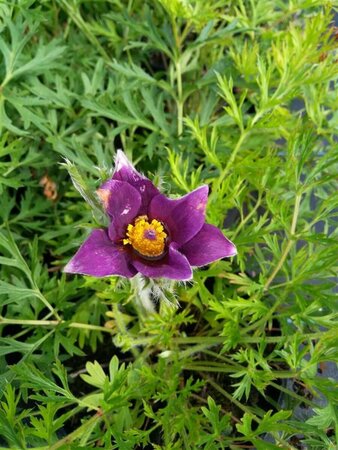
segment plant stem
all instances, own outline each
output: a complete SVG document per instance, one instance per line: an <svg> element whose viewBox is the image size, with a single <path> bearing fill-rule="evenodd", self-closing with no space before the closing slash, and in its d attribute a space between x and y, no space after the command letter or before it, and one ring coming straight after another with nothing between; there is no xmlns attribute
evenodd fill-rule
<svg viewBox="0 0 338 450"><path fill-rule="evenodd" d="M281 295L274 303L265 315L257 321L252 324L245 327L244 333L247 334L249 331L254 330L258 330L260 325L265 325L273 315L274 313L282 302L284 301L285 297L284 295Z"/></svg>
<svg viewBox="0 0 338 450"><path fill-rule="evenodd" d="M33 326L37 326L56 327L62 324L66 324L70 328L79 328L91 330L96 331L103 331L111 333L113 332L110 329L100 326L82 323L72 322L67 324L67 321L62 320L30 320L12 319L8 319L0 316L0 325L12 325Z"/></svg>
<svg viewBox="0 0 338 450"><path fill-rule="evenodd" d="M61 0L61 8L66 11L72 20L76 25L83 33L89 41L96 48L98 52L106 62L110 63L111 59L106 52L96 37L92 32L87 24L82 17L79 11L76 7L72 7L67 1Z"/></svg>
<svg viewBox="0 0 338 450"><path fill-rule="evenodd" d="M105 332L110 334L114 334L116 333L112 330L103 326L89 324L76 322L69 322L62 320L32 320L8 319L0 316L0 325L11 325L34 326L56 327L62 324L66 324L68 328L77 328ZM171 343L179 345L204 344L204 348L215 345L222 345L226 338L223 336L188 336L186 337L174 337L171 339ZM248 343L253 344L262 342L262 340L267 343L275 343L282 342L294 337L294 334L290 336L260 336L256 337L248 336L244 336L240 338L239 343L244 344ZM135 339L131 341L131 345L147 345L152 343L157 336L148 336ZM309 339L314 340L323 337L324 332L319 332L315 333L310 333L301 335L303 342ZM202 351L202 347L199 347L198 351Z"/></svg>
<svg viewBox="0 0 338 450"><path fill-rule="evenodd" d="M231 396L233 395L230 394L222 388L216 383L212 380L206 377L204 377L208 383L229 400L233 403L239 408L246 413L251 415L253 419L254 420L259 424L261 423L261 419L254 414L248 407L244 405L236 399ZM271 433L274 437L276 440L276 442L285 445L285 449L286 448L290 450L296 450L295 447L294 447L290 445L280 437L277 433L271 432ZM256 439L260 439L257 435Z"/></svg>
<svg viewBox="0 0 338 450"><path fill-rule="evenodd" d="M37 298L39 298L42 302L50 311L55 316L58 321L60 321L62 320L58 313L57 312L44 296L34 282L34 287L35 287L34 291Z"/></svg>
<svg viewBox="0 0 338 450"><path fill-rule="evenodd" d="M176 62L176 66L177 88L177 122L178 136L182 135L183 129L183 106L184 102L183 101L182 80L181 63L179 59Z"/></svg>
<svg viewBox="0 0 338 450"><path fill-rule="evenodd" d="M299 211L301 199L301 194L296 194L294 210L293 215L292 222L290 230L290 237L285 248L277 265L272 273L266 282L264 286L264 291L267 291L270 285L282 267L292 247L293 243L293 238L295 234Z"/></svg>
<svg viewBox="0 0 338 450"><path fill-rule="evenodd" d="M183 99L182 76L182 70L180 57L181 53L181 47L182 37L180 38L178 34L177 26L175 21L173 18L172 25L173 33L176 47L174 53L174 60L176 73L177 93L176 101L177 111L177 133L179 137L183 131L183 108L184 104Z"/></svg>
<svg viewBox="0 0 338 450"><path fill-rule="evenodd" d="M226 373L235 373L238 369L228 367L224 367L224 365L218 364L220 365L213 364L209 361L202 361L205 363L209 363L204 365L199 362L195 364L193 363L188 364L183 366L184 370L211 372ZM274 376L275 379L283 379L296 378L300 375L296 372L280 371L271 371L257 370L256 372L257 374L264 373L268 373ZM246 370L246 367L241 367L241 370Z"/></svg>
<svg viewBox="0 0 338 450"><path fill-rule="evenodd" d="M191 336L187 337L182 337L172 338L171 342L178 344L194 344L203 343L206 345L215 345L222 344L226 338L222 336L207 337L207 336ZM249 336L240 338L239 343L259 343L263 340L268 343L277 343L294 337L294 335L290 336L268 336L253 337ZM311 333L302 335L304 341L308 339L317 339L323 336L323 332L316 333ZM154 338L142 338L136 342L145 341L150 342L148 341Z"/></svg>
<svg viewBox="0 0 338 450"><path fill-rule="evenodd" d="M216 196L219 191L222 183L226 176L230 170L230 168L234 161L242 145L248 134L248 132L247 131L243 131L240 136L237 142L235 147L232 152L228 160L226 165L223 170L217 179L217 181L215 190Z"/></svg>
<svg viewBox="0 0 338 450"><path fill-rule="evenodd" d="M215 382L211 379L207 377L203 376L203 377L208 383L209 384L219 392L231 402L233 403L240 409L244 412L249 414L252 415L254 420L259 424L262 421L250 410L252 409L244 405L236 399L229 393L221 387Z"/></svg>
<svg viewBox="0 0 338 450"><path fill-rule="evenodd" d="M262 198L263 194L264 193L260 192L258 198L254 207L250 213L241 221L234 233L232 237L233 241L236 238L239 232L251 217L255 214L261 203Z"/></svg>
<svg viewBox="0 0 338 450"><path fill-rule="evenodd" d="M271 381L268 383L273 387L303 403L305 403L311 407L312 408L316 408L319 406L313 402L309 400L304 396L301 396L290 390L278 384Z"/></svg>
<svg viewBox="0 0 338 450"><path fill-rule="evenodd" d="M81 437L82 435L86 430L87 429L94 424L98 423L102 420L103 416L102 414L98 413L97 413L71 433L61 439L49 448L49 450L55 450L63 446L73 442L76 438Z"/></svg>
<svg viewBox="0 0 338 450"><path fill-rule="evenodd" d="M129 338L129 334L127 330L127 327L124 321L123 316L119 310L119 306L115 303L114 305L113 303L113 310L117 326L119 330L119 334L123 336L128 336ZM139 356L139 352L137 348L131 346L130 350L133 355L135 359Z"/></svg>

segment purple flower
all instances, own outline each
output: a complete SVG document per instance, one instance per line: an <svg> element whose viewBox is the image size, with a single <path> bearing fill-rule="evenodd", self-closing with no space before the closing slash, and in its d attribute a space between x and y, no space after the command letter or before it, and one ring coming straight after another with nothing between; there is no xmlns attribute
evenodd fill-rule
<svg viewBox="0 0 338 450"><path fill-rule="evenodd" d="M139 273L151 278L167 278L177 280L188 280L192 278L192 266L203 266L222 258L236 255L236 247L214 226L205 223L205 214L208 192L208 187L204 185L178 199L171 199L160 193L151 181L136 171L120 149L117 153L115 171L112 178L104 183L97 191L111 222L107 229L97 229L93 231L64 269L67 273L76 273L98 277L117 275L130 278Z"/></svg>

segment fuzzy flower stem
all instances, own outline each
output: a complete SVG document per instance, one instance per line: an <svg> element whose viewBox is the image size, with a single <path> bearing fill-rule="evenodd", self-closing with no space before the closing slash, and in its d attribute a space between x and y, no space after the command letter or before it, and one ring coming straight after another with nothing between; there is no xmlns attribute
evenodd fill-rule
<svg viewBox="0 0 338 450"><path fill-rule="evenodd" d="M133 297L134 303L137 310L142 315L147 315L151 314L155 312L154 306L151 299L151 292L152 290L150 284L149 286L150 280L147 286L147 280L139 275L137 275L130 280L131 285L135 293Z"/></svg>

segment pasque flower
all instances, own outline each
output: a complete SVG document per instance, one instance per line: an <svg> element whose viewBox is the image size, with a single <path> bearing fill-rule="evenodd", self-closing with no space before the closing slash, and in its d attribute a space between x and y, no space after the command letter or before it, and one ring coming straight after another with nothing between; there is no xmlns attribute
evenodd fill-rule
<svg viewBox="0 0 338 450"><path fill-rule="evenodd" d="M97 193L109 218L110 223L107 229L94 229L65 268L64 272L102 277L117 275L130 278L138 273L151 278L165 278L177 280L188 280L192 278L192 266L203 266L222 258L236 255L236 246L225 237L217 227L205 223L205 214L208 192L208 188L205 184L179 199L171 199L160 193L151 181L136 171L123 152L119 150L116 157L115 171L111 179L102 184Z"/></svg>

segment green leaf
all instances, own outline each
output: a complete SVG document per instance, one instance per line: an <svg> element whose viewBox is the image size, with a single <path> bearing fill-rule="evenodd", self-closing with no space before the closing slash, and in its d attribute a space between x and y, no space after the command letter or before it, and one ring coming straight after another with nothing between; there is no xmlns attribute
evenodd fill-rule
<svg viewBox="0 0 338 450"><path fill-rule="evenodd" d="M63 388L57 385L53 380L49 378L45 375L37 368L30 364L23 363L19 366L14 367L13 369L21 381L23 387L27 387L32 388L38 391L42 390L49 395L54 394L53 399L56 400L60 397L60 400L65 399L69 400L74 403L75 399L69 390L67 385Z"/></svg>
<svg viewBox="0 0 338 450"><path fill-rule="evenodd" d="M0 247L4 248L12 257L0 257L0 264L8 265L9 266L16 267L22 271L28 278L30 280L32 280L31 275L31 271L22 255L19 250L16 244L12 235L9 231L5 232L0 230Z"/></svg>
<svg viewBox="0 0 338 450"><path fill-rule="evenodd" d="M86 367L88 374L81 374L81 378L86 382L89 384L102 389L108 380L108 379L100 364L96 361L93 362L95 363L87 362Z"/></svg>
<svg viewBox="0 0 338 450"><path fill-rule="evenodd" d="M18 341L13 338L9 338L1 337L0 340L0 356L16 352L19 352L25 354L29 353L34 348L34 344L27 343ZM1 318L0 320L0 326L1 324Z"/></svg>
<svg viewBox="0 0 338 450"><path fill-rule="evenodd" d="M306 423L319 429L326 429L333 425L335 425L338 423L338 419L335 407L330 402L326 407L322 408L314 408L315 415L307 420Z"/></svg>

